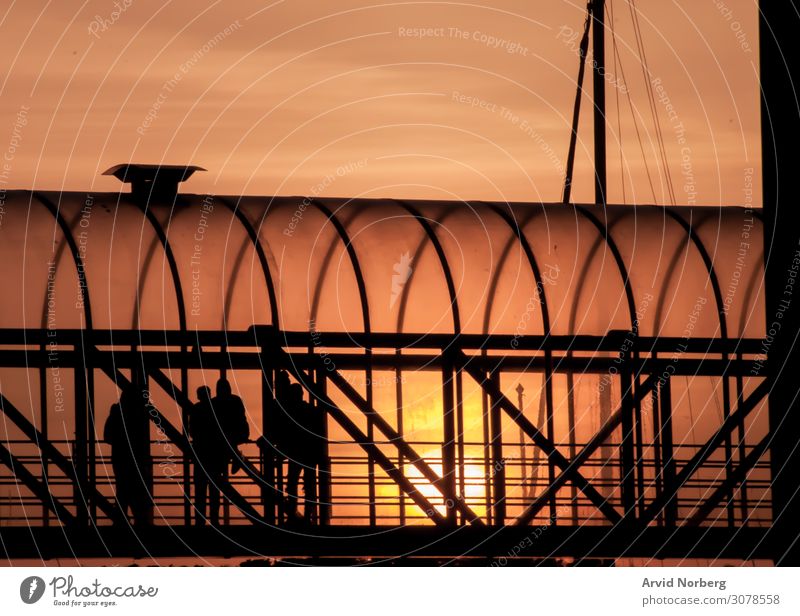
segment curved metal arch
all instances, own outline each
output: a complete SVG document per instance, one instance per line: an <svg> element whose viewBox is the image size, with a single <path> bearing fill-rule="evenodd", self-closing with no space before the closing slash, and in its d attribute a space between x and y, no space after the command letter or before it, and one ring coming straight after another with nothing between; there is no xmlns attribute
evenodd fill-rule
<svg viewBox="0 0 800 616"><path fill-rule="evenodd" d="M357 254L345 226L341 222L330 209L317 199L312 199L311 204L326 217L334 227L344 245L349 257L358 286L362 309L362 321L365 334L369 335L371 331L371 323L368 299L364 277ZM376 518L374 472L374 460L368 456L368 471L370 480L368 485L369 503L369 513L370 523L374 524ZM372 386L372 363L371 359L372 351L371 344L368 343L364 348L366 361L364 368L367 379L366 396L367 405L373 407ZM367 424L368 438L373 439L373 418L367 417Z"/></svg>
<svg viewBox="0 0 800 616"><path fill-rule="evenodd" d="M588 268L584 268L581 272L580 276L577 282L577 290L574 296L574 300L570 308L569 323L569 333L577 333L575 323L577 318L578 306L585 282L589 272ZM596 252L605 241L603 235L598 235L583 261L588 262L594 258ZM605 227L609 233L614 225Z"/></svg>
<svg viewBox="0 0 800 616"><path fill-rule="evenodd" d="M309 314L309 321L314 323L316 329L317 316L322 299L322 294L325 281L333 258L337 247L341 241L341 237L335 231L333 236L324 255L317 275L317 279L313 289ZM345 229L350 225L362 214L363 210L354 210L352 215L346 220L339 220Z"/></svg>
<svg viewBox="0 0 800 616"><path fill-rule="evenodd" d="M411 277L403 287L400 299L396 329L397 333L402 333L404 328L406 312L410 295L411 288L413 285L414 277ZM420 240L414 254L413 261L417 261L430 240L427 234ZM453 212L453 210L448 210L435 222L442 227L444 222Z"/></svg>
<svg viewBox="0 0 800 616"><path fill-rule="evenodd" d="M687 235L687 241L679 244L676 248L665 269L665 273L661 281L659 294L660 300L656 305L654 319L655 335L659 335L662 325L663 312L671 308L674 303L674 297L669 306L666 306L666 300L665 295L679 261L683 254L684 268L690 254L695 255L690 249L690 239Z"/></svg>
<svg viewBox="0 0 800 616"><path fill-rule="evenodd" d="M253 247L256 252L265 281L269 295L272 324L275 328L280 328L276 289L272 275L269 269L269 263L264 248L259 239L259 234L245 214L240 208L238 201L235 205L225 198L221 197L215 197L229 210L242 226L253 245ZM266 217L267 210L262 218L259 228Z"/></svg>
<svg viewBox="0 0 800 616"><path fill-rule="evenodd" d="M64 242L59 245L53 261L56 274L56 276L64 253L69 247L69 242ZM50 281L45 281L45 297L42 306L42 313L41 328L46 329L47 311L47 304L46 289ZM74 233L74 226L79 223L81 216L79 211L71 223L69 223L71 233Z"/></svg>
<svg viewBox="0 0 800 616"><path fill-rule="evenodd" d="M741 313L739 328L740 333L739 338L743 337L743 333L749 322L749 318L758 307L754 304L748 311L748 307L753 299L755 288L755 286L759 279L757 275L751 276L751 278L746 288L743 303L744 309ZM764 268L764 253L762 252L757 259L757 265L759 264ZM763 275L760 280L763 282Z"/></svg>
<svg viewBox="0 0 800 616"><path fill-rule="evenodd" d="M743 332L747 324L745 320L752 311L752 310L748 312L746 308L750 301L753 293L755 282L758 278L752 278L747 290L745 297L746 299L744 303L745 309L740 320L740 331ZM762 234L763 232L764 219L762 210L759 208L747 208L752 212L754 217L757 218L762 227ZM762 267L766 268L765 261L765 251L762 243L761 252L759 257ZM764 280L764 276L762 274L762 281Z"/></svg>
<svg viewBox="0 0 800 616"><path fill-rule="evenodd" d="M171 276L176 297L179 322L179 328L182 332L187 330L187 322L185 300L183 293L181 280L176 260L164 228L152 212L150 206L134 203L134 207L143 213L146 219L155 233L167 260ZM134 308L136 317L140 316L139 307L141 300L141 294L139 294L138 300Z"/></svg>
<svg viewBox="0 0 800 616"><path fill-rule="evenodd" d="M76 268L80 286L81 296L83 301L84 315L86 323L86 329L93 329L91 307L89 291L85 271L85 265L79 251L70 227L60 212L59 207L52 203L48 198L36 191L32 191L31 195L37 199L50 213L54 218L62 232L69 247Z"/></svg>
<svg viewBox="0 0 800 616"><path fill-rule="evenodd" d="M487 297L493 298L497 290L502 272L507 260L511 254L511 250L518 242L517 238L511 233L500 254L495 272L490 281L487 292ZM494 306L494 302L490 299L486 304L482 327L483 334L488 334L492 310Z"/></svg>
<svg viewBox="0 0 800 616"><path fill-rule="evenodd" d="M86 330L93 330L93 324L90 297L84 263L69 225L61 214L59 207L54 204L45 196L35 191L31 191L31 196L36 198L53 216L61 230L69 247L76 269L82 299ZM94 437L95 429L94 425L93 378L91 370L86 370L84 376L88 392L86 421L90 422L91 428L84 426L87 430L81 449L85 446L86 463L85 476L90 484L94 484L95 463L94 452ZM78 509L93 510L94 505L92 497L85 493L80 481L76 481L82 502L78 504ZM76 401L75 414L75 421L76 441L80 440L78 436L78 409ZM72 457L73 464L77 466L76 459ZM76 367L75 373L76 379L79 372Z"/></svg>
<svg viewBox="0 0 800 616"><path fill-rule="evenodd" d="M542 324L544 336L547 340L551 334L551 324L544 283L535 255L527 238L523 233L517 221L496 204L489 202L484 202L489 208L509 226L512 232L517 238L525 254L532 272L537 289L537 294L542 314ZM553 398L553 382L552 351L545 347L544 353L545 361L543 379L545 406L547 410L546 423L546 431L548 438L553 438L554 433L553 416L554 403ZM548 458L547 464L548 480L551 484L555 478L555 469L552 459ZM555 499L551 499L549 508L550 515L553 519L557 516ZM526 222L527 225L535 216L535 211ZM542 205L542 213L547 214ZM523 408L518 410L523 413ZM538 461L533 463L538 466Z"/></svg>
<svg viewBox="0 0 800 616"><path fill-rule="evenodd" d="M142 272L148 273L152 262L158 249L161 245L159 239L155 237L149 238L149 243L143 259L137 262L138 271L137 272L136 289L134 297L134 304L131 319L131 329L135 330L139 328L140 311L139 308L141 302L136 299L142 297L147 279L147 274L141 275ZM144 228L144 220L142 223Z"/></svg>
<svg viewBox="0 0 800 616"><path fill-rule="evenodd" d="M520 243L518 237L512 232L502 252L498 261L498 266L492 279L489 286L488 297L493 298L500 280L503 269L514 245ZM488 301L485 308L483 327L484 333L488 334L489 325L493 306L493 301ZM522 229L533 220L536 215L535 210L519 225Z"/></svg>
<svg viewBox="0 0 800 616"><path fill-rule="evenodd" d="M368 299L364 277L357 254L346 229L339 219L335 215L331 210L317 199L311 199L310 203L323 214L334 227L344 245L351 263L357 283L362 309L362 321L364 328L364 333L368 334L371 333L371 325Z"/></svg>
<svg viewBox="0 0 800 616"><path fill-rule="evenodd" d="M433 246L439 260L442 271L444 275L450 299L451 312L454 333L457 337L461 332L461 319L454 279L444 249L429 220L421 214L419 210L404 200L392 200L414 218L423 230L424 236ZM457 456L453 455L453 465L458 468L459 488L463 495L465 489L464 470L463 384L461 372L455 372L450 383L455 383L455 420ZM396 331L400 333L405 323L405 316L411 284L406 284L403 288L401 302L398 312ZM402 379L398 379L397 392L398 405L402 408ZM426 245L426 240L422 238L413 257L417 259ZM445 454L447 447L442 447L442 453L443 471ZM402 409L398 413L398 426L402 420ZM436 223L441 224L447 213ZM446 399L443 388L442 392L444 405Z"/></svg>
<svg viewBox="0 0 800 616"><path fill-rule="evenodd" d="M164 228L152 212L149 203L133 203L142 212L152 227L161 245L168 262L176 297L179 321L180 332L187 332L187 323L185 301L183 294L182 285L176 260ZM184 364L180 367L181 391L188 392L188 371ZM188 485L190 475L189 458L184 458L183 480ZM191 509L190 504L187 500L184 506L184 518L186 524L191 520ZM138 294L135 309L139 317L139 306L141 302L141 294ZM170 219L175 206L173 202L170 211ZM185 352L188 347L182 346L181 351ZM185 417L182 423L186 431Z"/></svg>
<svg viewBox="0 0 800 616"><path fill-rule="evenodd" d="M233 300L233 295L239 275L247 250L251 245L249 238L245 237L235 253L230 275L227 279L228 283L225 287L225 295L222 303L221 318L220 322L222 331L228 331L229 316ZM226 241L225 250L227 253L228 244Z"/></svg>
<svg viewBox="0 0 800 616"><path fill-rule="evenodd" d="M717 308L720 326L720 335L723 340L728 340L728 331L727 322L719 280L714 267L713 261L710 255L700 239L693 226L680 216L669 208L658 208L663 211L685 231L687 235L691 240L701 257L706 268L711 282ZM690 210L690 215L693 215L693 210Z"/></svg>
<svg viewBox="0 0 800 616"><path fill-rule="evenodd" d="M488 202L484 202L488 207L508 225L518 240L525 254L534 277L537 287L537 294L542 312L542 321L544 334L547 338L551 333L551 325L548 305L546 300L545 287L537 261L533 251L527 238L522 232L520 227L516 220L509 215L495 203ZM534 218L535 213L524 223L527 224Z"/></svg>
<svg viewBox="0 0 800 616"><path fill-rule="evenodd" d="M419 223L428 239L433 246L439 260L446 283L451 303L451 312L453 323L454 334L459 335L461 331L460 309L458 302L453 275L443 247L428 219L421 214L421 212L404 200L394 200L399 206L405 210ZM408 294L406 285L398 314L398 333L400 330L401 318L404 322ZM425 244L421 244L417 251L418 255Z"/></svg>
<svg viewBox="0 0 800 616"><path fill-rule="evenodd" d="M602 224L595 216L584 207L577 204L573 207L594 225L611 251L623 281L630 315L632 330L635 336L638 336L638 321L636 317L636 305L631 286L629 273L616 243L610 235L607 225Z"/></svg>

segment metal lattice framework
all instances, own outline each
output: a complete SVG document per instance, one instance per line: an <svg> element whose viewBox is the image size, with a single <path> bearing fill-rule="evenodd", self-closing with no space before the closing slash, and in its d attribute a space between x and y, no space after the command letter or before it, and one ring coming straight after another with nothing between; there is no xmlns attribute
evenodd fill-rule
<svg viewBox="0 0 800 616"><path fill-rule="evenodd" d="M606 545L600 556L624 554L641 537L642 547L675 536L675 554L717 549L727 540L737 558L753 555L770 520L769 445L763 365L763 262L759 214L739 208L681 208L191 196L146 204L121 194L33 193L8 193L0 271L12 294L0 317L0 400L5 425L0 513L4 524L104 529L115 521L114 482L105 445L97 438L110 405L135 371L145 372L155 406L153 445L159 525L182 527L192 521L191 444L180 426L194 387L226 373L246 402L256 438L244 448L245 472L224 485L230 528L253 526L274 539L282 524L281 469L269 454L275 371L286 370L326 414L327 461L319 473L319 536L337 536L343 527L396 526L426 539L427 527L470 528L482 554L505 554L498 529L552 526L564 553L588 552L586 545ZM550 539L536 553L555 553ZM569 537L588 536L578 549ZM461 542L441 552L465 550Z"/></svg>

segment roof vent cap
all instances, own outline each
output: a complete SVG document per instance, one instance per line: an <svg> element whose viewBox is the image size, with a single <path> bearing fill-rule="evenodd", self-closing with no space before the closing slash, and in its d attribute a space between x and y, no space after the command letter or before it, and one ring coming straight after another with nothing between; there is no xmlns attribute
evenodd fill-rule
<svg viewBox="0 0 800 616"><path fill-rule="evenodd" d="M186 180L197 171L206 171L203 167L195 166L143 164L130 163L116 165L106 170L102 175L112 175L124 183L131 183L131 193L135 198L146 201L158 199L174 200L178 193L178 184Z"/></svg>

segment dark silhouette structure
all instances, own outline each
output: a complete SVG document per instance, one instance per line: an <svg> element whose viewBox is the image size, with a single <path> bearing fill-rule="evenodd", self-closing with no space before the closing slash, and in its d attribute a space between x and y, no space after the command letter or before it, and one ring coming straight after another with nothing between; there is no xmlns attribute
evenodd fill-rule
<svg viewBox="0 0 800 616"><path fill-rule="evenodd" d="M288 395L286 401L287 415L282 442L288 464L286 479L286 490L288 497L288 518L291 522L296 518L299 499L299 478L303 476L303 490L304 520L308 523L316 522L318 518L316 511L317 503L317 475L323 456L324 446L320 441L323 422L315 408L303 399L303 387L296 383L289 386Z"/></svg>
<svg viewBox="0 0 800 616"><path fill-rule="evenodd" d="M288 415L291 383L288 373L284 370L277 370L275 376L272 392L274 405L269 415L269 421L264 424L264 434L258 441L261 454L264 461L265 479L274 488L269 491L270 508L275 516L282 522L286 519L287 509L284 505L283 497L285 485L284 481L285 477L284 468L286 457L289 419Z"/></svg>
<svg viewBox="0 0 800 616"><path fill-rule="evenodd" d="M800 407L796 369L800 361L800 346L796 343L800 324L800 302L797 297L797 284L789 284L800 268L800 235L794 203L796 192L796 170L797 136L800 132L800 111L797 105L797 85L800 78L800 64L789 57L787 50L793 49L800 26L800 12L797 0L784 2L759 2L759 49L760 53L763 205L765 223L767 324L769 333L779 327L768 351L771 366L767 371L772 382L769 398L770 403L772 494L772 516L774 521L769 540L775 542L774 561L783 566L800 566L800 543L797 539L797 521L800 517L800 489L797 470L800 465L800 449L797 445L797 436L800 432Z"/></svg>
<svg viewBox="0 0 800 616"><path fill-rule="evenodd" d="M244 553L390 556L411 551L423 556L505 557L536 528L547 527L525 554L599 558L625 556L771 558L782 549L771 528L773 512L770 437L780 410L767 405L770 374L764 356L763 250L753 241L743 270L734 270L743 230L757 238L764 232L758 210L742 208L549 205L329 199L242 198L181 194L165 201L118 193L93 195L87 238L75 235L88 208L85 194L8 191L1 234L13 236L30 225L59 240L57 255L0 239L5 280L13 288L34 269L42 274L38 299L7 297L0 329L0 371L0 409L8 431L0 449L3 477L21 497L4 496L0 508L5 524L35 526L24 533L1 526L3 550L13 555L70 553L61 525L86 555L130 554L144 545L151 554ZM192 468L204 465L193 420L199 416L189 386L225 374L210 405L225 438L225 464L236 455L240 468L218 486L231 512L224 534L193 527ZM97 403L131 390L129 374L138 373L136 391L153 394L145 403L122 400L109 417L143 417L152 424L151 463L138 453L107 474L108 447L96 441L96 426L106 420ZM151 487L160 524L128 539L110 524L118 515L111 497L138 464L155 469ZM302 496L318 504L302 509L316 525L313 533L285 533L304 460L315 479ZM108 419L113 462L119 452L119 419ZM229 377L248 400L253 437L241 398L230 393ZM61 301L54 326L49 319L48 302ZM114 229L143 228L143 239ZM42 326L29 328L31 304ZM200 220L205 230L202 242L193 240ZM185 413L189 435L176 427ZM29 383L8 378L24 370ZM284 463L293 480L281 483ZM28 409L28 390L38 394Z"/></svg>
<svg viewBox="0 0 800 616"><path fill-rule="evenodd" d="M111 445L111 457L115 480L115 491L117 504L121 511L123 519L127 520L129 511L136 525L153 524L153 472L150 448L150 423L147 407L147 392L132 384L123 390L119 402L112 406L104 428L104 440Z"/></svg>
<svg viewBox="0 0 800 616"><path fill-rule="evenodd" d="M229 458L227 448L227 440L220 421L216 414L211 398L210 387L202 386L197 389L198 402L190 408L189 416L188 431L192 439L192 450L195 456L194 473L195 497L195 519L197 524L202 525L208 520L213 524L219 524L220 494L220 487L227 479L227 465Z"/></svg>
<svg viewBox="0 0 800 616"><path fill-rule="evenodd" d="M231 472L234 473L241 469L242 465L239 446L247 442L249 438L250 431L245 407L241 398L233 394L228 379L220 378L217 382L216 395L211 401L213 412L218 419L223 434L223 449L226 460L232 461Z"/></svg>

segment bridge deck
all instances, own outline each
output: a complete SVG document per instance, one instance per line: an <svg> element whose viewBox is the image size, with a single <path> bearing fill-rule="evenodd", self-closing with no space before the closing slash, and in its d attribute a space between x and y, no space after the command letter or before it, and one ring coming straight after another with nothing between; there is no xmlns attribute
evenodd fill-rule
<svg viewBox="0 0 800 616"><path fill-rule="evenodd" d="M688 528L670 529L648 528L637 534L621 525L615 528L554 526L542 527L461 527L450 529L431 527L372 527L337 526L287 529L232 526L222 528L187 526L158 526L137 529L109 527L68 529L58 527L0 528L0 556L11 559L98 558L203 556L208 557L366 557L391 560L426 557L502 560L563 557L581 558L644 557L656 559L681 558L747 559L770 558L772 538L768 529L743 528L732 534L727 528Z"/></svg>

